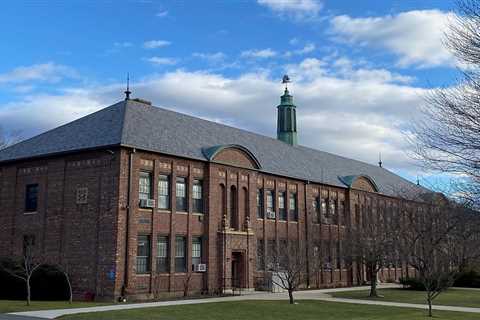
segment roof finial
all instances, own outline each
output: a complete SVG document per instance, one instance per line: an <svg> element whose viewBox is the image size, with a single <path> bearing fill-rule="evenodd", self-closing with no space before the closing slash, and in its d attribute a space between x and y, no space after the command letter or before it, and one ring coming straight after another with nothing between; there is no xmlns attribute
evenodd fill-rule
<svg viewBox="0 0 480 320"><path fill-rule="evenodd" d="M286 74L285 74L282 79L282 83L285 84L285 93L288 93L288 83L292 82L291 81L288 75Z"/></svg>
<svg viewBox="0 0 480 320"><path fill-rule="evenodd" d="M416 181L418 187L419 185L420 187L420 182L418 174L417 176L417 183Z"/></svg>
<svg viewBox="0 0 480 320"><path fill-rule="evenodd" d="M379 152L379 162L378 163L380 168L382 168L382 164L383 165L381 152Z"/></svg>
<svg viewBox="0 0 480 320"><path fill-rule="evenodd" d="M125 92L124 90L125 96L125 100L130 100L130 94L132 93L129 89L129 73L127 73L127 87Z"/></svg>

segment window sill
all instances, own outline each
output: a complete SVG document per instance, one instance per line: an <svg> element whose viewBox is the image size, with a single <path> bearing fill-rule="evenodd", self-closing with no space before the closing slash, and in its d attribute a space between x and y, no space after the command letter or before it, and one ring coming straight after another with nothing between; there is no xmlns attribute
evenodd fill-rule
<svg viewBox="0 0 480 320"><path fill-rule="evenodd" d="M158 208L157 211L159 213L171 213L171 210L169 209L162 209Z"/></svg>
<svg viewBox="0 0 480 320"><path fill-rule="evenodd" d="M22 214L27 215L33 215L39 213L36 211L30 211L32 212L28 211L30 212L25 212Z"/></svg>
<svg viewBox="0 0 480 320"><path fill-rule="evenodd" d="M188 215L188 212L182 211L176 211L175 214Z"/></svg>
<svg viewBox="0 0 480 320"><path fill-rule="evenodd" d="M196 212L192 212L193 215L200 216L204 216L205 214L206 213Z"/></svg>
<svg viewBox="0 0 480 320"><path fill-rule="evenodd" d="M289 222L286 220L278 220L278 222L285 223Z"/></svg>
<svg viewBox="0 0 480 320"><path fill-rule="evenodd" d="M146 272L148 273L136 273L136 276L151 276L151 272Z"/></svg>
<svg viewBox="0 0 480 320"><path fill-rule="evenodd" d="M288 222L298 224L300 222L296 221L290 221Z"/></svg>

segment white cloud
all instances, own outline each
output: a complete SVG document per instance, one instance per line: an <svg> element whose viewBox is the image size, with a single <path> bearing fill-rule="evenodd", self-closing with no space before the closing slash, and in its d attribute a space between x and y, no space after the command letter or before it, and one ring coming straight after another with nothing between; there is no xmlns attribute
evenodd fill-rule
<svg viewBox="0 0 480 320"><path fill-rule="evenodd" d="M305 54L313 52L316 48L315 44L311 43L307 43L303 48L291 51L289 51L285 52L284 56L289 57L293 56L294 55L305 55Z"/></svg>
<svg viewBox="0 0 480 320"><path fill-rule="evenodd" d="M267 7L276 13L282 15L290 16L301 19L302 18L315 17L322 8L323 4L319 1L315 0L256 0L259 4Z"/></svg>
<svg viewBox="0 0 480 320"><path fill-rule="evenodd" d="M164 11L159 11L156 15L156 17L158 17L162 18L167 16L168 15L168 11L166 10L162 10Z"/></svg>
<svg viewBox="0 0 480 320"><path fill-rule="evenodd" d="M277 55L277 52L269 48L265 49L255 49L243 51L241 54L242 57L249 58L269 58L273 57Z"/></svg>
<svg viewBox="0 0 480 320"><path fill-rule="evenodd" d="M168 46L172 43L171 42L164 40L152 40L144 42L143 47L147 49L152 49L164 47Z"/></svg>
<svg viewBox="0 0 480 320"><path fill-rule="evenodd" d="M43 81L52 83L60 81L65 78L74 78L79 77L77 73L73 68L63 65L58 64L51 62L47 62L49 63L37 64L29 66L21 66L14 69L6 73L0 74L0 83L22 83L36 81Z"/></svg>
<svg viewBox="0 0 480 320"><path fill-rule="evenodd" d="M354 18L346 15L337 16L331 19L331 30L339 39L363 46L385 49L398 56L398 65L404 67L414 65L421 67L428 67L454 64L454 58L444 46L442 42L446 28L454 14L436 10L415 10L392 15L377 17Z"/></svg>
<svg viewBox="0 0 480 320"><path fill-rule="evenodd" d="M206 60L211 63L221 62L222 61L226 58L226 54L222 52L210 53L200 53L196 52L198 53L193 53L192 56L198 58Z"/></svg>
<svg viewBox="0 0 480 320"><path fill-rule="evenodd" d="M173 58L163 57L154 56L146 59L146 60L152 64L155 65L173 65L177 64L178 60Z"/></svg>
<svg viewBox="0 0 480 320"><path fill-rule="evenodd" d="M387 70L368 69L364 66L358 66L344 58L331 61L308 58L297 64L289 65L287 69L291 74L293 81L290 87L297 109L300 144L376 164L378 153L382 152L385 167L413 171L409 158L403 153L407 146L401 132L411 120L411 115L417 112L425 90L410 85ZM276 106L282 93L282 86L278 79L274 79L263 73L247 73L233 78L214 73L177 70L172 72L158 73L137 81L133 89L133 96L148 99L160 106L243 128L274 137L276 130ZM123 98L124 83L107 86L97 86L65 91L63 95L49 95L31 96L19 101L0 106L0 121L6 130L22 128L27 136L77 118ZM262 116L256 116L261 108Z"/></svg>

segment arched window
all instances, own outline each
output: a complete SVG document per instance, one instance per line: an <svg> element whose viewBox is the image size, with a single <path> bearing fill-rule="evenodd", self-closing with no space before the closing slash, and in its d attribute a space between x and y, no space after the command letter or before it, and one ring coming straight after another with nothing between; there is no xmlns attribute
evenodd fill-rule
<svg viewBox="0 0 480 320"><path fill-rule="evenodd" d="M219 185L220 193L219 191L220 196L219 201L219 205L220 219L223 219L223 217L226 213L226 189L224 185L222 184Z"/></svg>
<svg viewBox="0 0 480 320"><path fill-rule="evenodd" d="M248 215L248 217L250 216L249 207L249 196L248 191L246 187L244 187L242 188L243 192L243 200L244 204L243 213L243 219L247 220L246 219Z"/></svg>
<svg viewBox="0 0 480 320"><path fill-rule="evenodd" d="M237 194L237 190L235 186L230 187L230 227L236 230L238 229L238 211Z"/></svg>

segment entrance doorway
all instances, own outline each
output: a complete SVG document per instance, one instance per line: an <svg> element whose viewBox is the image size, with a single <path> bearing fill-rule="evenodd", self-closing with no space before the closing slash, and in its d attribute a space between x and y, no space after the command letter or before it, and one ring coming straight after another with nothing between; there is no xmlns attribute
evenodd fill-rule
<svg viewBox="0 0 480 320"><path fill-rule="evenodd" d="M245 271L244 256L242 252L232 252L231 267L231 274L232 288L245 288Z"/></svg>

